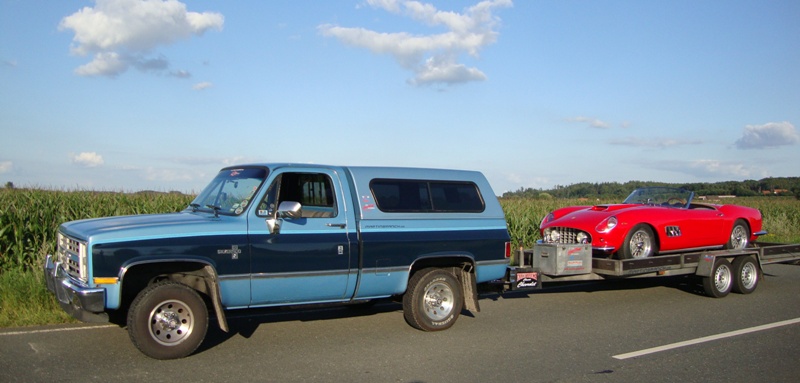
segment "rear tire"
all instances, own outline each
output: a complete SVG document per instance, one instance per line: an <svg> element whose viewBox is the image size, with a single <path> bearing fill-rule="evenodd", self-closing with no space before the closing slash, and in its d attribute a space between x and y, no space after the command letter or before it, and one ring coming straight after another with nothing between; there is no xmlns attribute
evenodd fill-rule
<svg viewBox="0 0 800 383"><path fill-rule="evenodd" d="M447 329L453 326L459 316L463 306L463 295L458 279L451 273L441 268L428 268L416 272L409 281L407 290L403 297L403 310L406 321L413 327L425 331L438 331Z"/></svg>
<svg viewBox="0 0 800 383"><path fill-rule="evenodd" d="M737 219L734 223L732 230L727 243L725 245L725 249L743 249L747 247L749 243L750 235L750 230L745 220Z"/></svg>
<svg viewBox="0 0 800 383"><path fill-rule="evenodd" d="M651 257L657 254L658 248L656 241L656 238L650 226L644 224L640 224L633 227L626 236L619 253L620 255L620 259L635 259Z"/></svg>
<svg viewBox="0 0 800 383"><path fill-rule="evenodd" d="M196 350L203 340L207 331L208 319L208 312L206 304L196 291L183 284L172 281L162 281L147 287L139 293L133 302L129 311L127 322L129 336L134 345L144 354L155 359L170 359L181 358L189 355Z"/></svg>
<svg viewBox="0 0 800 383"><path fill-rule="evenodd" d="M758 265L753 257L749 256L738 256L732 264L734 278L733 282L732 291L741 294L750 294L756 289L761 276L761 272Z"/></svg>
<svg viewBox="0 0 800 383"><path fill-rule="evenodd" d="M702 281L705 292L709 297L720 298L727 296L731 290L733 285L733 272L730 262L723 258L716 258L712 271L711 276L702 278Z"/></svg>

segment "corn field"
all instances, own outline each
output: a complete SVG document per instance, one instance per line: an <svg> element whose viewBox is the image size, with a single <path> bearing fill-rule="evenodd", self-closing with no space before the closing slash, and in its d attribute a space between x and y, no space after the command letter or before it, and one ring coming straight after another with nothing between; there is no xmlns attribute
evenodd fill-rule
<svg viewBox="0 0 800 383"><path fill-rule="evenodd" d="M180 194L148 193L133 194L85 191L60 191L17 189L0 189L0 273L10 270L41 270L46 254L55 252L57 228L61 223L74 220L106 216L174 212L181 210L186 207L193 197Z"/></svg>
<svg viewBox="0 0 800 383"><path fill-rule="evenodd" d="M41 269L46 254L55 252L57 227L63 222L103 216L177 212L186 207L193 197L181 194L149 193L132 194L82 191L59 191L16 189L0 189L0 273L10 270L32 271ZM547 213L557 208L572 205L587 205L593 203L611 203L616 201L591 201L572 199L554 199L502 198L501 203L505 212L514 248L530 248L539 238L539 226L542 219ZM744 197L729 202L761 209L764 220L764 227L770 234L759 239L764 242L776 242L793 243L800 242L800 200L780 197Z"/></svg>

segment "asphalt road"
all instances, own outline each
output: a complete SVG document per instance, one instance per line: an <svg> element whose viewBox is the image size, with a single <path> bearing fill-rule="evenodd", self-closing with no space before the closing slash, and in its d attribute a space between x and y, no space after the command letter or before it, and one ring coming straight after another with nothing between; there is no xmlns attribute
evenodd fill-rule
<svg viewBox="0 0 800 383"><path fill-rule="evenodd" d="M692 278L679 277L558 285L533 293L482 296L480 314L463 314L452 329L430 334L413 329L404 322L400 304L386 302L370 307L343 307L294 310L279 309L231 312L231 334L212 329L198 353L180 360L160 361L147 358L132 345L124 328L112 325L96 326L78 325L0 330L0 382L114 382L118 381L221 382L490 382L800 382L800 265L769 265L757 290L751 295L732 294L722 299L706 298ZM628 358L624 355L679 342L691 344Z"/></svg>

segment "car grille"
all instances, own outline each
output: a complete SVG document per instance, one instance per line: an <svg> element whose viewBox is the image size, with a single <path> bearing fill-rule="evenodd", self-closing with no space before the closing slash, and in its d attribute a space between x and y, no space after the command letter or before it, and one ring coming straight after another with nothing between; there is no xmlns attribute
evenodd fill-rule
<svg viewBox="0 0 800 383"><path fill-rule="evenodd" d="M58 236L58 258L64 271L71 276L84 282L88 281L87 268L87 245L86 243L59 233Z"/></svg>
<svg viewBox="0 0 800 383"><path fill-rule="evenodd" d="M557 240L553 240L552 236L545 236L544 242L549 243L573 244L582 243L591 243L591 236L587 233L576 229L564 227L552 227L547 229L548 231L552 230L558 232ZM586 240L580 243L577 238L578 234L583 232L586 236Z"/></svg>

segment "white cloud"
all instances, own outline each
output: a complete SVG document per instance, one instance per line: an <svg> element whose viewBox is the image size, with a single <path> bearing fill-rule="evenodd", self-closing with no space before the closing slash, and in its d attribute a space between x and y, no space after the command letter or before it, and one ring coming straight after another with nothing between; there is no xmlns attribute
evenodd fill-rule
<svg viewBox="0 0 800 383"><path fill-rule="evenodd" d="M82 152L76 155L72 155L72 161L74 164L89 168L92 168L102 166L104 163L102 156L94 152Z"/></svg>
<svg viewBox="0 0 800 383"><path fill-rule="evenodd" d="M103 75L113 77L125 72L130 66L143 71L162 70L168 67L167 58L159 57L154 59L146 57L155 48L189 38L193 35L201 35L206 31L212 29L221 30L224 22L223 16L218 13L208 12L200 13L187 11L186 5L176 0L95 0L95 7L85 7L73 14L62 19L59 26L60 30L72 30L75 34L71 48L72 53L80 56L93 55L93 61L76 69L76 73L83 76Z"/></svg>
<svg viewBox="0 0 800 383"><path fill-rule="evenodd" d="M735 162L706 159L679 161L678 160L650 162L650 167L658 169L672 171L691 175L703 179L736 179L759 178L768 176L768 173L763 169L746 165L740 162Z"/></svg>
<svg viewBox="0 0 800 383"><path fill-rule="evenodd" d="M199 91L207 89L213 86L213 84L209 82L201 82L192 86L192 89L195 90Z"/></svg>
<svg viewBox="0 0 800 383"><path fill-rule="evenodd" d="M747 125L744 129L743 136L735 142L735 146L740 149L760 149L788 145L792 145L800 142L800 135L792 124L788 122L772 122L761 125Z"/></svg>
<svg viewBox="0 0 800 383"><path fill-rule="evenodd" d="M13 169L13 165L12 161L0 161L0 174L12 172L10 171Z"/></svg>
<svg viewBox="0 0 800 383"><path fill-rule="evenodd" d="M629 137L620 139L611 140L609 144L616 145L634 147L659 148L664 148L688 145L698 145L703 143L704 141L696 140L665 138L658 138L648 139L636 137Z"/></svg>
<svg viewBox="0 0 800 383"><path fill-rule="evenodd" d="M589 127L599 129L609 129L610 125L604 121L594 118L580 116L578 117L567 118L567 122L572 122L585 123L589 125Z"/></svg>
<svg viewBox="0 0 800 383"><path fill-rule="evenodd" d="M476 58L481 49L497 40L498 33L495 29L501 19L493 15L494 8L513 6L511 0L497 0L483 1L458 13L438 10L433 5L414 1L390 0L367 0L370 6L417 20L431 27L443 26L449 30L443 33L423 35L414 35L404 32L387 33L352 27L342 27L328 24L318 26L318 30L325 36L335 37L345 44L365 48L375 53L391 55L402 67L413 72L416 76L408 82L414 85L425 85L437 83L454 84L486 80L486 75L477 68L471 68L458 62L459 56L466 53Z"/></svg>

